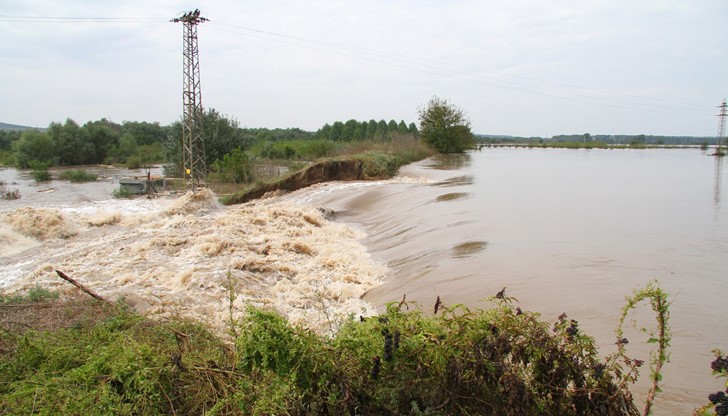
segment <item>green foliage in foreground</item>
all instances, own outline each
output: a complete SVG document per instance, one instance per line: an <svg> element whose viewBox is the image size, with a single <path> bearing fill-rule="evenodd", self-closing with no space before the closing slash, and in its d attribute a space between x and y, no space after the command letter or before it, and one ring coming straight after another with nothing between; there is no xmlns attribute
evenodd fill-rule
<svg viewBox="0 0 728 416"><path fill-rule="evenodd" d="M67 170L60 173L59 178L63 180L68 180L72 182L89 182L96 181L98 175L79 169L73 169L71 170Z"/></svg>
<svg viewBox="0 0 728 416"><path fill-rule="evenodd" d="M575 321L561 317L553 326L539 321L537 315L511 307L508 298L501 298L493 309L472 311L460 306L438 307L434 316L424 316L412 303L391 304L383 315L362 320L350 317L332 339L292 326L276 313L250 308L242 319L231 319L233 343L225 343L199 324L182 322L152 322L121 309L115 315L97 325L83 324L53 332L17 334L0 330L0 381L0 414L199 414L292 415L325 414L447 415L460 414L499 415L636 415L630 396L612 369L599 362L592 338L581 333Z"/></svg>
<svg viewBox="0 0 728 416"><path fill-rule="evenodd" d="M31 288L24 294L0 294L0 305L33 303L47 300L53 300L58 299L60 293L46 289L36 285L35 287Z"/></svg>

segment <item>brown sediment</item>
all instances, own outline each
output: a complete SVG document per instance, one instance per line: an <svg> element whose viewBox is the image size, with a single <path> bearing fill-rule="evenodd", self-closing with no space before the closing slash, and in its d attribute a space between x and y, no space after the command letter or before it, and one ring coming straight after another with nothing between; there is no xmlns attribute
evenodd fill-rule
<svg viewBox="0 0 728 416"><path fill-rule="evenodd" d="M329 160L316 163L300 171L290 175L275 183L258 185L251 189L228 197L223 203L227 205L242 204L263 197L265 194L278 191L285 191L289 192L304 188L319 183L333 181L341 181L371 179L382 179L377 177L370 177L364 173L364 165L362 160L351 158L353 159L335 160Z"/></svg>

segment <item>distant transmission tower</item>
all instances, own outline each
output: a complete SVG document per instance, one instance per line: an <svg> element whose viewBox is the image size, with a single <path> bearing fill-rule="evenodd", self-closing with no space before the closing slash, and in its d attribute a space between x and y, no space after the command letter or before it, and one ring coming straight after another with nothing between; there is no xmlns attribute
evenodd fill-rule
<svg viewBox="0 0 728 416"><path fill-rule="evenodd" d="M200 10L196 10L184 13L181 17L172 19L174 23L183 22L183 81L184 85L183 96L183 130L182 134L183 154L183 168L188 187L194 192L198 186L205 186L207 173L205 159L204 141L202 133L203 110L201 100L201 93L198 46L197 25L209 20L200 16Z"/></svg>
<svg viewBox="0 0 728 416"><path fill-rule="evenodd" d="M726 117L728 117L728 105L725 98L722 103L718 108L720 109L720 114L716 115L719 117L719 126L717 138L717 147L715 155L718 156L723 156L725 153L722 146L726 140L725 135L725 129ZM725 144L728 145L728 143Z"/></svg>

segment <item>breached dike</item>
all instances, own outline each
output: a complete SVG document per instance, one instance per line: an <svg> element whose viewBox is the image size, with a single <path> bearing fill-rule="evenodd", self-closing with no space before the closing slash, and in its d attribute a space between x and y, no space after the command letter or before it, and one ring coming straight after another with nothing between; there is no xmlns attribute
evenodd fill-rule
<svg viewBox="0 0 728 416"><path fill-rule="evenodd" d="M377 179L366 175L363 161L359 159L346 159L344 160L328 160L314 164L275 183L259 185L245 192L234 195L226 199L225 203L228 205L245 203L253 200L262 198L264 195L279 192L289 192L304 188L313 185L331 181L347 181L365 179Z"/></svg>
<svg viewBox="0 0 728 416"><path fill-rule="evenodd" d="M203 190L197 193L184 195L168 207L155 212L135 215L97 214L93 223L83 215L66 213L65 221L71 224L86 224L75 236L46 241L40 246L11 257L0 258L0 266L13 266L12 276L0 275L0 279L18 279L6 289L15 290L39 285L63 291L75 290L57 277L55 270L61 270L107 299L122 299L142 313L159 317L181 316L206 321L223 332L229 319L230 288L234 295L233 308L241 315L247 305L271 307L288 317L290 321L324 333L335 329L337 321L348 314L367 315L375 312L374 307L361 300L362 295L382 282L388 272L385 266L373 260L359 241L364 236L346 225L328 221L319 209L273 199L263 200L233 207L219 207L212 192Z"/></svg>

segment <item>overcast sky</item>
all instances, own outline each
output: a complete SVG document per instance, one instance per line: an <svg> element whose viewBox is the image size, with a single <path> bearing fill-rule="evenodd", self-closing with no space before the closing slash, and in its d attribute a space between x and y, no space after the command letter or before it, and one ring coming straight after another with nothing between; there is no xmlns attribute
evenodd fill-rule
<svg viewBox="0 0 728 416"><path fill-rule="evenodd" d="M172 122L180 118L182 107L182 26L168 21L198 7L210 21L198 26L203 106L237 119L242 126L315 130L327 122L376 119L417 121L417 110L435 94L464 109L476 133L536 136L575 133L715 136L718 128L717 106L728 94L728 0L487 0L387 0L351 1L213 0L199 1L149 0L0 0L0 122L43 127L70 117L81 124L98 119ZM91 18L82 21L57 18Z"/></svg>

